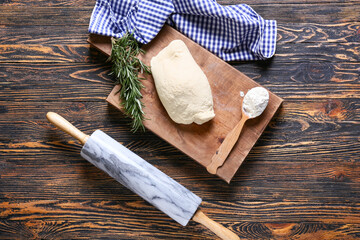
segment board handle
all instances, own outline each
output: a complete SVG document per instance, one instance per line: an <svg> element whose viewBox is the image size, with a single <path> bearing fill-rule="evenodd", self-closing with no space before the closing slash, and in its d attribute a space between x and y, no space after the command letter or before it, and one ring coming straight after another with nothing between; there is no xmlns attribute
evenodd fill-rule
<svg viewBox="0 0 360 240"><path fill-rule="evenodd" d="M196 222L197 222L205 226L219 237L224 240L240 240L240 238L233 232L226 228L220 224L214 221L205 215L201 210L197 210L192 219Z"/></svg>
<svg viewBox="0 0 360 240"><path fill-rule="evenodd" d="M58 128L72 136L78 140L79 140L82 145L84 145L88 139L90 137L89 136L85 134L78 129L69 122L64 118L58 114L53 112L48 112L46 115L46 116L49 121L50 122Z"/></svg>

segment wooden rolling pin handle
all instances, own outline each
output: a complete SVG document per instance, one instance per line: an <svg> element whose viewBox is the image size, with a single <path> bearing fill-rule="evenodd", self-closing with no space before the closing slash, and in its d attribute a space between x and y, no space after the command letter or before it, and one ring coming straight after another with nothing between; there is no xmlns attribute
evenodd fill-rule
<svg viewBox="0 0 360 240"><path fill-rule="evenodd" d="M216 174L218 168L222 166L238 139L245 123L249 118L244 113L241 119L231 132L230 131L216 152L213 156L211 162L207 167L207 171L212 174Z"/></svg>
<svg viewBox="0 0 360 240"><path fill-rule="evenodd" d="M222 239L227 240L240 240L240 238L233 232L226 228L220 224L214 221L205 215L201 210L197 210L197 211L193 217L192 219L196 222L197 222L205 226L219 237Z"/></svg>
<svg viewBox="0 0 360 240"><path fill-rule="evenodd" d="M56 113L52 112L48 112L46 115L47 119L54 125L58 128L62 130L80 141L81 144L84 145L89 137L89 136L85 134L78 129L65 119L63 117Z"/></svg>

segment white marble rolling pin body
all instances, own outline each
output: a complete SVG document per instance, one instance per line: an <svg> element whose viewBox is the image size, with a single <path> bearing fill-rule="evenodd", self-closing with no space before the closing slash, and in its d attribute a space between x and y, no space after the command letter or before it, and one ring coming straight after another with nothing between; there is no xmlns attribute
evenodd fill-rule
<svg viewBox="0 0 360 240"><path fill-rule="evenodd" d="M140 196L148 202L153 205L173 219L182 225L185 226L193 216L200 204L202 200L196 195L131 151L100 130L96 130L88 139L82 149L81 156L93 164L107 173L123 185Z"/></svg>
<svg viewBox="0 0 360 240"><path fill-rule="evenodd" d="M91 136L86 135L61 116L53 112L48 112L46 116L49 121L57 127L80 141L83 146L81 155L90 162L107 173L123 185L134 192L185 227L191 218L192 219L208 228L221 238L228 240L239 240L239 237L234 233L220 224L210 219L198 208L202 200L193 193L159 170L125 147L100 130L95 131Z"/></svg>

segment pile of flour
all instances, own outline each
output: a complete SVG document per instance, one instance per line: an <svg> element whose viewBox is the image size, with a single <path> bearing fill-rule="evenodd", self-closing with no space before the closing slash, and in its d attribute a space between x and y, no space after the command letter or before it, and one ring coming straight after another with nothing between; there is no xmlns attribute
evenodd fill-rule
<svg viewBox="0 0 360 240"><path fill-rule="evenodd" d="M258 116L264 111L268 104L269 98L269 94L267 90L265 88L261 87L257 87L250 89L245 96L243 100L243 109L246 114L250 118L254 118Z"/></svg>

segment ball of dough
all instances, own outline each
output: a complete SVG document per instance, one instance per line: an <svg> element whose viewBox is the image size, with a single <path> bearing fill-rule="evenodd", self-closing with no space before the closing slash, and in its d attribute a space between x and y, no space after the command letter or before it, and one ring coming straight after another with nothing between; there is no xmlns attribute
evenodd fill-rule
<svg viewBox="0 0 360 240"><path fill-rule="evenodd" d="M153 57L151 61L151 69L157 92L162 103L170 117L174 122L182 124L190 124L194 122L198 124L202 124L214 118L215 114L213 108L213 100L210 85L206 76L199 66L198 66L184 42L180 40L174 40L169 45L159 52L157 56Z"/></svg>

